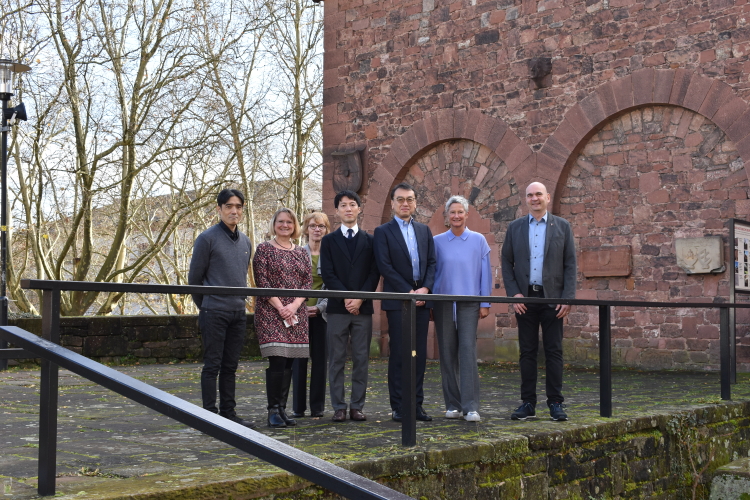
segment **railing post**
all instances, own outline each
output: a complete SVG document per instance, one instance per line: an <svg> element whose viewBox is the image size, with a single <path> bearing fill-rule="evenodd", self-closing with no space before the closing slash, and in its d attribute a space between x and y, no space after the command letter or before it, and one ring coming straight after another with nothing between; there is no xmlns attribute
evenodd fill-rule
<svg viewBox="0 0 750 500"><path fill-rule="evenodd" d="M729 348L730 356L730 380L731 384L737 384L736 365L736 308L731 308L729 311L729 334L730 350Z"/></svg>
<svg viewBox="0 0 750 500"><path fill-rule="evenodd" d="M611 306L607 305L599 305L599 339L600 361L600 416L608 418L612 416L612 374L611 345Z"/></svg>
<svg viewBox="0 0 750 500"><path fill-rule="evenodd" d="M7 370L8 364L8 360L6 359L0 359L0 371L4 371ZM3 350L8 348L8 342L4 340L0 340L0 350ZM5 326L7 325L3 325L1 326Z"/></svg>
<svg viewBox="0 0 750 500"><path fill-rule="evenodd" d="M38 478L38 494L43 495L55 495L56 459L57 425L58 403L58 365L42 358L41 365L40 407ZM60 290L43 290L42 337L56 344L60 344Z"/></svg>
<svg viewBox="0 0 750 500"><path fill-rule="evenodd" d="M731 400L731 374L730 351L729 307L720 307L720 362L721 384L721 396L722 400Z"/></svg>
<svg viewBox="0 0 750 500"><path fill-rule="evenodd" d="M402 423L402 446L416 446L416 440L416 323L416 300L404 300L402 308L402 343L401 347L402 365L401 409Z"/></svg>

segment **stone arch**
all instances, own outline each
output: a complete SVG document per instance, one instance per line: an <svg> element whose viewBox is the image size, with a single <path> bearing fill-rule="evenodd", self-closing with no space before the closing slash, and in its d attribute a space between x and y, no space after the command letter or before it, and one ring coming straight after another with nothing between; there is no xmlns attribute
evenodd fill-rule
<svg viewBox="0 0 750 500"><path fill-rule="evenodd" d="M411 166L420 159L424 153L444 142L455 140L465 140L472 141L491 150L502 162L517 182L522 183L530 179L534 171L535 157L530 147L517 136L502 119L493 117L475 109L445 109L428 115L413 124L407 131L392 142L390 150L382 162L375 170L369 184L362 222L364 228L371 229L381 224L390 213L390 207L387 201L390 189L405 178Z"/></svg>
<svg viewBox="0 0 750 500"><path fill-rule="evenodd" d="M563 182L577 154L589 138L604 124L617 116L633 109L649 105L669 105L685 108L699 114L715 123L736 146L741 158L750 160L750 106L734 93L733 89L724 82L706 77L697 72L685 69L659 70L648 68L639 70L626 77L603 84L567 111L564 118L536 156L537 176L547 183L549 191L553 194L553 210L559 210L559 196L554 196L558 185ZM745 172L750 179L750 173L745 168Z"/></svg>

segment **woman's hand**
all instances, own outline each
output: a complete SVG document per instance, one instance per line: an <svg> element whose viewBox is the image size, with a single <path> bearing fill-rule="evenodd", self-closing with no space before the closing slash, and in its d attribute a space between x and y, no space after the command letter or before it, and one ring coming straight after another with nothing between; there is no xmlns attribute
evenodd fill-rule
<svg viewBox="0 0 750 500"><path fill-rule="evenodd" d="M307 313L308 317L314 317L318 316L318 314L319 310L318 310L317 306L307 306Z"/></svg>
<svg viewBox="0 0 750 500"><path fill-rule="evenodd" d="M295 315L297 311L297 307L294 307L294 302L278 309L279 314L283 320L289 320Z"/></svg>

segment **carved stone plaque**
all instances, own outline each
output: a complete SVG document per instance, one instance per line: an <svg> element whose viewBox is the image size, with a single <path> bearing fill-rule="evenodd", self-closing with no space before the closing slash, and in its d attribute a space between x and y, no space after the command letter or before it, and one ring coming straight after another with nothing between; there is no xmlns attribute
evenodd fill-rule
<svg viewBox="0 0 750 500"><path fill-rule="evenodd" d="M681 238L675 239L675 245L677 265L689 274L712 273L722 273L725 269L723 260L724 256L722 240L720 236L710 236L712 237L694 238Z"/></svg>
<svg viewBox="0 0 750 500"><path fill-rule="evenodd" d="M364 149L364 146L351 150L331 153L335 162L333 177L333 183L334 191L350 190L356 192L361 188L362 182L362 162L361 153Z"/></svg>
<svg viewBox="0 0 750 500"><path fill-rule="evenodd" d="M595 250L587 250L582 252L581 261L581 271L585 277L616 277L629 276L631 273L631 246L622 246L602 247Z"/></svg>

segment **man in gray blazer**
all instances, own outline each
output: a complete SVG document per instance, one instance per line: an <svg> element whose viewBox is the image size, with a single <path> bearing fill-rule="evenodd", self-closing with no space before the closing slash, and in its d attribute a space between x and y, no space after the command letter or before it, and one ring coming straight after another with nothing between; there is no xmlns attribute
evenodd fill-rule
<svg viewBox="0 0 750 500"><path fill-rule="evenodd" d="M514 221L509 225L502 249L502 275L507 295L512 297L575 298L576 282L576 257L573 232L568 221L548 213L547 208L551 198L545 186L538 182L533 182L526 188L526 202L529 209L529 214ZM522 380L521 391L522 404L511 415L512 420L524 420L535 417L537 370L538 332L541 325L546 361L546 388L547 402L552 420L568 420L563 407L562 383L563 361L562 350L563 318L569 314L571 305L526 304L518 303L513 305L518 325L520 357L519 362Z"/></svg>

